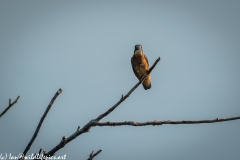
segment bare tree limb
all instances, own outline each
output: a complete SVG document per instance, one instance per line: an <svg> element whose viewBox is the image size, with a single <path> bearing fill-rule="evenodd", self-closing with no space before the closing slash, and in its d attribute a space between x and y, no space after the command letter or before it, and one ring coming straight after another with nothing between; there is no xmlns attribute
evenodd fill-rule
<svg viewBox="0 0 240 160"><path fill-rule="evenodd" d="M57 97L58 97L58 95L62 93L63 90L60 88L55 94L53 98L51 100L43 115L40 120L40 122L39 122L37 127L30 141L24 151L21 158L18 160L21 160L23 157L24 159L24 157L30 148L32 144L37 136L43 122L48 113Z"/></svg>
<svg viewBox="0 0 240 160"><path fill-rule="evenodd" d="M93 150L89 156L90 157L86 160L91 160L102 151L101 149L99 150L98 150L95 154Z"/></svg>
<svg viewBox="0 0 240 160"><path fill-rule="evenodd" d="M130 121L118 122L104 122L92 121L92 127L95 126L120 126L124 125L137 126L144 126L151 125L155 126L155 125L172 124L195 124L208 123L212 123L228 121L236 120L240 119L240 116L236 117L226 118L220 118L209 120L191 120L173 121L169 120L165 121L159 121L153 120L155 121L141 122Z"/></svg>
<svg viewBox="0 0 240 160"><path fill-rule="evenodd" d="M17 102L20 97L19 95L13 103L11 103L11 97L9 100L9 104L7 108L0 114L0 118L12 107L16 102L17 104Z"/></svg>
<svg viewBox="0 0 240 160"><path fill-rule="evenodd" d="M151 72L159 61L160 61L160 57L159 57L152 66L149 70L141 79L125 96L122 95L121 99L112 107L107 111L101 115L97 118L94 120L99 121L110 113L120 104L126 99L127 99L134 90L140 85Z"/></svg>
<svg viewBox="0 0 240 160"><path fill-rule="evenodd" d="M90 132L90 130L93 125L93 123L91 122L99 121L103 118L109 114L118 106L126 99L130 96L130 95L145 79L151 72L160 60L160 57L158 57L154 64L153 64L149 70L141 79L125 96L122 95L121 99L113 106L104 113L97 117L97 118L90 121L86 124L83 128L79 129L69 137L65 139L64 143L63 144L61 139L60 143L51 150L44 156L53 156L55 152L56 152L78 136L84 133Z"/></svg>

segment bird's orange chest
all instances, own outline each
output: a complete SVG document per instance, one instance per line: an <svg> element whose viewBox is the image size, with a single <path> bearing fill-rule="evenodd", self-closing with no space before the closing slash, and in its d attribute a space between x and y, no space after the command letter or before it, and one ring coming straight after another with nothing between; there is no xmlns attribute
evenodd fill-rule
<svg viewBox="0 0 240 160"><path fill-rule="evenodd" d="M143 54L135 54L134 56L133 54L133 59L135 67L144 67L142 66L146 65L147 62L146 61Z"/></svg>
<svg viewBox="0 0 240 160"><path fill-rule="evenodd" d="M139 54L134 54L133 57L133 67L135 71L136 76L139 78L141 78L146 72L148 68L148 64L143 54L139 53L141 54L137 53Z"/></svg>

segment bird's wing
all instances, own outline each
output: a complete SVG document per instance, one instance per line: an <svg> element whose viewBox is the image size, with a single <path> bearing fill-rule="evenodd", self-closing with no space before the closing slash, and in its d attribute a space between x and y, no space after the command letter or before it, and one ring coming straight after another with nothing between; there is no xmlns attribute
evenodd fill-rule
<svg viewBox="0 0 240 160"><path fill-rule="evenodd" d="M145 59L147 61L148 67L149 65L148 60L146 55L144 54L143 54Z"/></svg>
<svg viewBox="0 0 240 160"><path fill-rule="evenodd" d="M135 75L137 75L134 68L133 61L133 56L131 59L132 68Z"/></svg>

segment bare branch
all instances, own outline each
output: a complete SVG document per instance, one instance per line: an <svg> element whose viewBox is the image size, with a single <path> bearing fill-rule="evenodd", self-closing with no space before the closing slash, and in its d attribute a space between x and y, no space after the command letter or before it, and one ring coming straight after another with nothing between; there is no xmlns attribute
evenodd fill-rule
<svg viewBox="0 0 240 160"><path fill-rule="evenodd" d="M86 160L91 160L102 151L101 149L99 150L98 150L95 154L93 150L89 156L90 157Z"/></svg>
<svg viewBox="0 0 240 160"><path fill-rule="evenodd" d="M172 124L195 124L208 123L212 123L228 121L236 120L240 119L240 116L236 117L226 118L220 118L209 120L196 120L190 121L192 120L173 121L169 120L165 121L159 121L153 120L155 121L141 122L130 121L118 122L104 122L92 121L92 127L95 126L120 126L124 125L137 126L144 126L151 125L155 126L155 125Z"/></svg>
<svg viewBox="0 0 240 160"><path fill-rule="evenodd" d="M37 127L35 131L33 136L25 149L22 155L24 156L22 157L24 157L30 148L32 144L37 136L43 122L48 113L57 97L58 97L58 95L62 93L63 90L60 88L55 94L51 101L50 102L43 115L40 120L40 122L39 122Z"/></svg>
<svg viewBox="0 0 240 160"><path fill-rule="evenodd" d="M126 99L130 96L130 95L144 80L151 72L160 60L160 56L151 67L149 70L135 86L124 96L122 95L121 99L112 107L109 109L104 113L97 117L97 118L90 121L82 128L78 130L69 137L67 139L63 145L62 142L61 142L51 150L48 153L49 156L53 156L55 152L56 152L78 136L84 133L90 132L90 130L93 124L92 122L99 121L110 113Z"/></svg>
<svg viewBox="0 0 240 160"><path fill-rule="evenodd" d="M11 97L9 100L9 104L7 108L0 114L0 118L12 107L16 102L17 104L17 102L20 97L19 95L13 103L11 103Z"/></svg>
<svg viewBox="0 0 240 160"><path fill-rule="evenodd" d="M42 151L41 147L38 154L40 155Z"/></svg>
<svg viewBox="0 0 240 160"><path fill-rule="evenodd" d="M41 159L40 154L41 156L42 149L40 149L39 152L34 154L34 160L38 160Z"/></svg>
<svg viewBox="0 0 240 160"><path fill-rule="evenodd" d="M107 111L101 115L97 118L94 120L99 121L110 113L120 104L126 99L127 99L134 90L140 85L151 72L159 61L160 61L160 57L159 57L152 66L149 70L141 79L125 96L122 95L121 99L112 107Z"/></svg>

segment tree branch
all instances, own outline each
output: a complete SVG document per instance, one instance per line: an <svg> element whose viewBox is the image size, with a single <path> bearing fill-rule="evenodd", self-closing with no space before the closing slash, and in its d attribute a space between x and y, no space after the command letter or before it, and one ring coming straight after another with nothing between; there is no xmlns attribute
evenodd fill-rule
<svg viewBox="0 0 240 160"><path fill-rule="evenodd" d="M91 160L102 151L101 149L99 150L98 150L95 154L93 150L89 156L90 157L86 160Z"/></svg>
<svg viewBox="0 0 240 160"><path fill-rule="evenodd" d="M40 154L41 156L42 149L40 149L39 152L34 154L34 160L38 160L41 159Z"/></svg>
<svg viewBox="0 0 240 160"><path fill-rule="evenodd" d="M17 102L20 97L19 95L13 103L11 103L11 97L9 100L9 104L7 108L0 114L0 118L12 107L16 102L17 104Z"/></svg>
<svg viewBox="0 0 240 160"><path fill-rule="evenodd" d="M78 136L84 133L90 132L90 130L93 125L93 123L91 122L99 121L103 118L109 114L118 106L126 99L130 96L130 95L145 79L151 72L160 60L160 56L151 67L149 70L141 79L125 96L122 95L121 99L113 106L104 113L97 117L97 118L90 121L82 128L78 127L77 131L74 133L69 137L65 139L64 143L63 144L61 140L60 143L51 150L48 152L46 156L53 156L55 152L56 152Z"/></svg>
<svg viewBox="0 0 240 160"><path fill-rule="evenodd" d="M92 121L92 127L95 126L120 126L124 125L137 126L144 126L151 125L155 126L155 125L172 124L195 124L208 123L212 123L228 121L236 120L240 119L240 116L236 117L226 118L220 118L209 120L196 120L190 121L192 120L173 121L169 120L165 121L159 121L153 120L155 121L141 122L130 121L118 122L104 122Z"/></svg>
<svg viewBox="0 0 240 160"><path fill-rule="evenodd" d="M140 85L151 72L159 61L160 61L160 57L159 57L152 66L149 70L141 79L125 96L122 95L121 99L112 107L107 111L101 115L97 118L94 120L99 121L110 113L120 104L126 99L127 99L134 90Z"/></svg>
<svg viewBox="0 0 240 160"><path fill-rule="evenodd" d="M40 120L40 122L39 122L37 127L32 138L31 139L24 151L21 158L19 160L23 159L26 154L30 148L32 144L37 136L43 122L48 113L57 97L58 97L58 95L62 93L63 90L60 88L55 94L51 101L50 102L43 115Z"/></svg>

